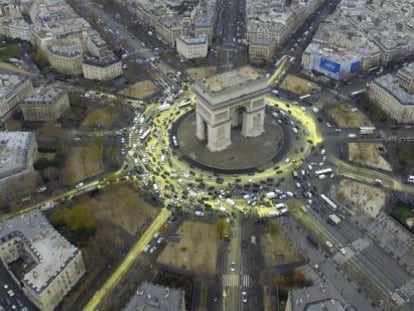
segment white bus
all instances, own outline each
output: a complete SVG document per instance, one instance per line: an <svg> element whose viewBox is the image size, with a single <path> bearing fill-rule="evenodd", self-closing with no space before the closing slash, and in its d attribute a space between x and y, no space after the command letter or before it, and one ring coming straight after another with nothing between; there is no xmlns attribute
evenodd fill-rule
<svg viewBox="0 0 414 311"><path fill-rule="evenodd" d="M362 89L352 92L351 91L351 95L350 93L351 97L358 95L366 91L365 87L364 89Z"/></svg>
<svg viewBox="0 0 414 311"><path fill-rule="evenodd" d="M165 111L169 109L170 109L170 104L166 103L163 104L158 107L158 109L160 112Z"/></svg>
<svg viewBox="0 0 414 311"><path fill-rule="evenodd" d="M360 127L360 135L370 135L374 134L375 128L376 127L368 126L364 126Z"/></svg>
<svg viewBox="0 0 414 311"><path fill-rule="evenodd" d="M151 129L147 129L139 138L141 139L139 140L145 140L147 138L151 131Z"/></svg>
<svg viewBox="0 0 414 311"><path fill-rule="evenodd" d="M188 106L192 104L192 101L189 99L187 99L185 100L177 106L180 108L182 108Z"/></svg>
<svg viewBox="0 0 414 311"><path fill-rule="evenodd" d="M316 170L315 173L316 175L329 174L333 172L332 168L325 168L327 169Z"/></svg>
<svg viewBox="0 0 414 311"><path fill-rule="evenodd" d="M338 209L337 208L337 205L329 198L324 194L321 194L320 196L322 200L326 203L334 210Z"/></svg>
<svg viewBox="0 0 414 311"><path fill-rule="evenodd" d="M299 99L302 100L309 98L311 95L310 94L306 94L301 96L300 95Z"/></svg>

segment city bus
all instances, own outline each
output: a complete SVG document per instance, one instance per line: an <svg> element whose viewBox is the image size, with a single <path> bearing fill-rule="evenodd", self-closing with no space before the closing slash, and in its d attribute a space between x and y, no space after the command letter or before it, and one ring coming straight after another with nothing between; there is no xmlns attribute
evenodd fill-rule
<svg viewBox="0 0 414 311"><path fill-rule="evenodd" d="M326 203L334 210L338 209L337 208L337 205L329 198L324 194L321 194L320 196L322 200Z"/></svg>
<svg viewBox="0 0 414 311"><path fill-rule="evenodd" d="M363 135L370 135L374 134L375 128L376 127L368 126L363 126L361 127L360 128L360 134Z"/></svg>
<svg viewBox="0 0 414 311"><path fill-rule="evenodd" d="M364 89L361 89L350 93L351 97L357 96L357 95L361 94L366 91L365 87Z"/></svg>
<svg viewBox="0 0 414 311"><path fill-rule="evenodd" d="M183 108L192 104L192 101L189 99L187 99L185 100L177 106L180 108Z"/></svg>
<svg viewBox="0 0 414 311"><path fill-rule="evenodd" d="M151 129L147 129L144 133L143 132L139 138L141 140L145 140L147 138L151 131Z"/></svg>
<svg viewBox="0 0 414 311"><path fill-rule="evenodd" d="M325 169L317 170L316 169L315 174L319 176L320 175L325 174L329 174L333 172L332 168L327 168Z"/></svg>

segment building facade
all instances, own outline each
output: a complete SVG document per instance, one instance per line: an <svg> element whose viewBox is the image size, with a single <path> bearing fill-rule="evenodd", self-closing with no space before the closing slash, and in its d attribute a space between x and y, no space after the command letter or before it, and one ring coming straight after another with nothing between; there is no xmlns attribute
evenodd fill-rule
<svg viewBox="0 0 414 311"><path fill-rule="evenodd" d="M23 115L24 119L28 121L37 121L56 120L70 107L69 100L67 92L62 90L51 87L40 87L34 91L33 95L26 98L20 105Z"/></svg>
<svg viewBox="0 0 414 311"><path fill-rule="evenodd" d="M400 84L400 82L397 77L391 74L387 74L372 81L368 86L367 93L370 99L374 101L393 119L399 123L414 123L414 94L407 92Z"/></svg>
<svg viewBox="0 0 414 311"><path fill-rule="evenodd" d="M272 57L275 51L276 45L276 40L271 38L266 38L252 37L249 42L248 49L248 53L249 63L258 64L269 61Z"/></svg>
<svg viewBox="0 0 414 311"><path fill-rule="evenodd" d="M82 66L83 75L87 79L105 81L111 80L122 75L123 74L122 63L114 54L110 54L99 58L91 57L85 57Z"/></svg>
<svg viewBox="0 0 414 311"><path fill-rule="evenodd" d="M83 260L82 254L76 247L72 245L51 226L44 215L39 210L35 210L10 219L3 223L0 232L0 255L1 259L6 265L20 258L24 261L26 256L31 257L33 264L28 264L22 276L16 275L13 277L18 279L23 285L19 284L27 297L30 300L41 310L49 311L54 310L67 293L75 286L85 272L85 268Z"/></svg>
<svg viewBox="0 0 414 311"><path fill-rule="evenodd" d="M12 115L18 111L18 103L33 92L33 86L29 78L19 76L10 74L0 73L0 124L6 121L12 117Z"/></svg>
<svg viewBox="0 0 414 311"><path fill-rule="evenodd" d="M202 58L207 57L208 49L208 41L206 35L202 34L201 36L195 37L178 36L176 41L176 45L177 53L187 59Z"/></svg>
<svg viewBox="0 0 414 311"><path fill-rule="evenodd" d="M17 197L22 197L32 192L35 186L36 178L33 168L33 164L37 157L37 144L35 134L30 132L0 132L0 202L3 204Z"/></svg>
<svg viewBox="0 0 414 311"><path fill-rule="evenodd" d="M241 134L245 137L256 137L262 134L264 130L265 103L265 96L269 90L266 78L261 76L251 66L247 66L235 70L218 75L196 82L194 89L196 96L196 135L199 140L207 140L207 148L212 152L221 151L231 145L231 134L232 128L241 127Z"/></svg>

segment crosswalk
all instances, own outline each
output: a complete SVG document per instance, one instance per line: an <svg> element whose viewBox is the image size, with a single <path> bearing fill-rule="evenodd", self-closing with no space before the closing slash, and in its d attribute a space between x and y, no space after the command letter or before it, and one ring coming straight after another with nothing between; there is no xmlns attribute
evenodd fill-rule
<svg viewBox="0 0 414 311"><path fill-rule="evenodd" d="M404 285L399 288L393 295L393 297L396 297L397 300L395 300L397 304L401 305L405 303L405 301L410 299L410 298L414 296L414 279L412 279Z"/></svg>
<svg viewBox="0 0 414 311"><path fill-rule="evenodd" d="M228 274L226 274L222 276L222 281L223 287L236 287L240 286L245 287L250 287L252 282L251 281L251 277L248 275Z"/></svg>

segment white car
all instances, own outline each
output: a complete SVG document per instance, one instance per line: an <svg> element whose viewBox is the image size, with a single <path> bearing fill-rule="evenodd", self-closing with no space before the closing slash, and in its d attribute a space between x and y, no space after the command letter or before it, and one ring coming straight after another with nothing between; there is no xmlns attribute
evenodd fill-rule
<svg viewBox="0 0 414 311"><path fill-rule="evenodd" d="M236 262L232 261L230 267L230 271L233 272L235 271L235 263Z"/></svg>
<svg viewBox="0 0 414 311"><path fill-rule="evenodd" d="M242 301L243 303L247 303L247 293L248 292L244 291L242 293Z"/></svg>

